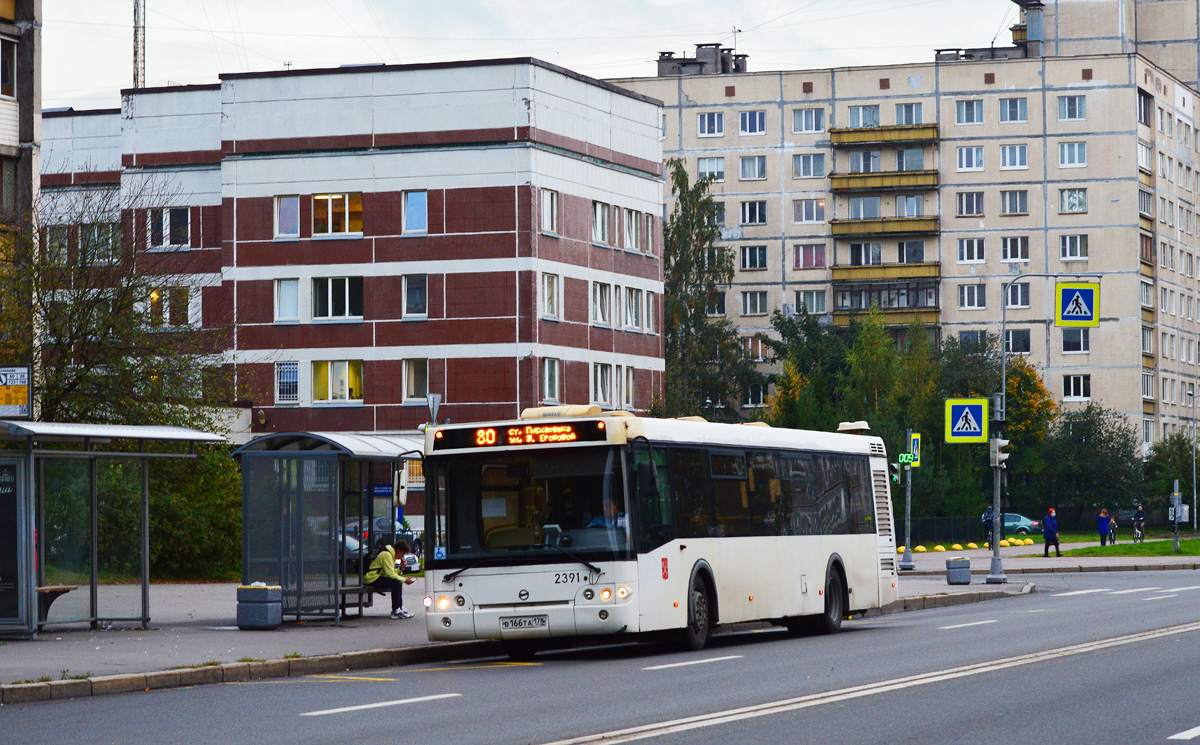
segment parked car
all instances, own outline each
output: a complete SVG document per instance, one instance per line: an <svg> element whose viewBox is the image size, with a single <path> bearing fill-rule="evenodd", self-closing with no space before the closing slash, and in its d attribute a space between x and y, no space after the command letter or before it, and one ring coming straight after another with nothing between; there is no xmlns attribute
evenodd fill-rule
<svg viewBox="0 0 1200 745"><path fill-rule="evenodd" d="M1032 520L1022 515L1015 513L1004 513L1003 531L1005 535L1027 535L1035 533L1040 533L1042 529L1042 525L1040 520ZM981 517L981 522L986 522L986 512Z"/></svg>
<svg viewBox="0 0 1200 745"><path fill-rule="evenodd" d="M417 555L413 553L408 553L396 562L396 569L402 574L409 574L419 572L421 568L419 559Z"/></svg>
<svg viewBox="0 0 1200 745"><path fill-rule="evenodd" d="M377 538L381 537L387 541L391 541L393 534L396 540L404 540L419 557L422 552L422 541L420 533L405 529L402 523L385 516L374 518L369 530L363 528L360 520L356 519L347 520L343 525L343 532L353 537L368 546L376 546Z"/></svg>

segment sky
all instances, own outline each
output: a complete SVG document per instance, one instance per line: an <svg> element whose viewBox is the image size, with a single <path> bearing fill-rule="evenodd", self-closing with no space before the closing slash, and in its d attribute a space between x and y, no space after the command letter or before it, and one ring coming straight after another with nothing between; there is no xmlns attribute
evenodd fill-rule
<svg viewBox="0 0 1200 745"><path fill-rule="evenodd" d="M1009 45L1018 8L1009 0L568 0L441 0L146 0L146 85L214 83L220 73L294 69L370 63L407 63L531 56L598 78L653 76L659 51L693 54L695 43L723 43L749 55L750 71L931 61L935 48ZM49 0L43 4L43 107L118 108L121 89L132 87L132 0Z"/></svg>

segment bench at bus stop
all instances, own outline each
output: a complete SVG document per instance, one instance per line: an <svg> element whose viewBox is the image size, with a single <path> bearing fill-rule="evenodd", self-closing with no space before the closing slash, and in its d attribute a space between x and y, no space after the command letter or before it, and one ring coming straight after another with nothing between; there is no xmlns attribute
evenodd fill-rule
<svg viewBox="0 0 1200 745"><path fill-rule="evenodd" d="M47 586L42 586L37 588L39 608L38 615L38 624L39 628L45 625L50 608L54 602L61 596L78 589L78 586L66 585L51 585Z"/></svg>

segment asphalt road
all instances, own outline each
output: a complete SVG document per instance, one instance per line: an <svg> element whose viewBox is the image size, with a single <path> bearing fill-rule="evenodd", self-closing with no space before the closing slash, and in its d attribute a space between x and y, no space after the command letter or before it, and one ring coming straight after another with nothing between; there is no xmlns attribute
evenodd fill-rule
<svg viewBox="0 0 1200 745"><path fill-rule="evenodd" d="M495 659L9 706L0 709L0 743L329 743L333 742L482 743L621 742L690 743L952 743L1036 738L1061 743L1154 743L1187 733L1200 743L1200 712L1192 700L1200 685L1200 572L1173 572L1038 575L1038 593L978 604L852 621L835 637L792 638L775 629L726 635L700 653L673 652L651 644L595 647L539 655L530 665Z"/></svg>

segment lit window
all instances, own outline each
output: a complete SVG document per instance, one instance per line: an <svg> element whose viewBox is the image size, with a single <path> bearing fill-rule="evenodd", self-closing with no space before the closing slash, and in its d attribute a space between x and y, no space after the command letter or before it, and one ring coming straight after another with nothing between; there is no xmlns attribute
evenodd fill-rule
<svg viewBox="0 0 1200 745"><path fill-rule="evenodd" d="M313 237L325 236L362 234L362 193L343 193L341 194L320 194L312 196L313 220Z"/></svg>
<svg viewBox="0 0 1200 745"><path fill-rule="evenodd" d="M363 391L362 360L340 360L338 361L314 361L312 365L313 401L363 401Z"/></svg>

